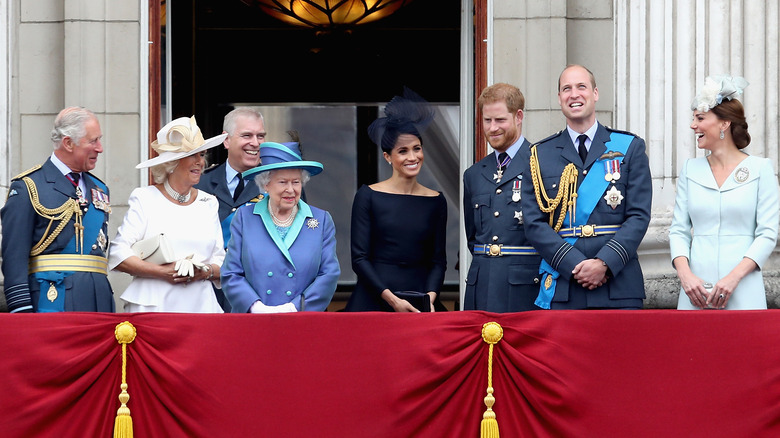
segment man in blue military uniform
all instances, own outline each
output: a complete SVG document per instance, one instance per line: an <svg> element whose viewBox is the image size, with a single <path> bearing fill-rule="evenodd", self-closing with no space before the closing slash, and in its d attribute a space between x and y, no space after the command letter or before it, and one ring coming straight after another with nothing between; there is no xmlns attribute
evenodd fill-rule
<svg viewBox="0 0 780 438"><path fill-rule="evenodd" d="M237 107L225 116L223 124L223 133L229 134L224 141L224 146L227 150L228 157L226 162L206 170L195 188L214 195L218 199L219 205L218 213L222 228L224 244L226 249L230 238L230 224L237 208L247 203L256 202L262 198L259 187L251 180L245 181L242 177L241 173L260 165L259 146L266 140L266 133L263 116L257 109L249 107ZM230 306L221 289L215 289L216 296L218 301L225 312L230 312Z"/></svg>
<svg viewBox="0 0 780 438"><path fill-rule="evenodd" d="M2 221L2 269L5 280L5 293L9 312L38 312L83 311L113 312L115 308L113 293L107 277L107 226L111 207L108 187L88 171L95 168L99 154L103 152L101 127L94 114L85 108L69 107L57 114L51 136L55 151L45 163L23 172L12 180L6 202L0 213Z"/></svg>
<svg viewBox="0 0 780 438"><path fill-rule="evenodd" d="M522 135L524 97L517 87L502 82L483 89L478 101L482 114L483 133L494 151L465 171L464 176L464 218L468 245L473 257L468 273L464 302L464 310L482 310L494 312L511 312L538 309L534 304L540 279L538 269L541 259L527 240L521 203L521 188L523 184L523 172L529 162L529 143Z"/></svg>
<svg viewBox="0 0 780 438"><path fill-rule="evenodd" d="M536 304L543 308L568 309L641 308L645 297L643 275L637 256L637 249L649 226L652 196L651 176L644 141L633 134L609 129L597 122L595 112L598 91L593 74L581 65L570 65L564 69L559 78L558 99L567 123L567 128L533 146L523 192L523 204L528 238L544 259L540 267L542 282Z"/></svg>

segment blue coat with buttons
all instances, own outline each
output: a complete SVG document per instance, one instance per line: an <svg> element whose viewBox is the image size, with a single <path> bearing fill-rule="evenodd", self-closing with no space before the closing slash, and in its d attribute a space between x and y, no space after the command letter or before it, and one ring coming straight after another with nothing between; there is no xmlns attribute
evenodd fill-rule
<svg viewBox="0 0 780 438"><path fill-rule="evenodd" d="M237 210L231 225L231 239L228 245L226 258L221 269L222 288L230 302L233 313L246 313L254 302L258 300L269 306L281 305L291 301L300 312L302 295L306 311L325 311L334 295L340 273L339 263L336 254L335 225L329 213L300 201L298 213L285 239L281 239L268 212L268 198L253 205L246 205Z"/></svg>
<svg viewBox="0 0 780 438"><path fill-rule="evenodd" d="M464 221L469 250L474 254L474 246L478 244L500 244L510 246L529 246L522 217L520 198L513 197L515 184L519 182L521 187L531 183L522 179L523 170L528 167L530 142L525 140L498 182L494 179L497 168L496 152L491 153L464 172ZM538 292L540 277L538 270L541 259L538 255L507 255L496 257L485 255L474 255L468 273L464 301L464 310L483 310L493 312L512 312L538 309L534 302Z"/></svg>

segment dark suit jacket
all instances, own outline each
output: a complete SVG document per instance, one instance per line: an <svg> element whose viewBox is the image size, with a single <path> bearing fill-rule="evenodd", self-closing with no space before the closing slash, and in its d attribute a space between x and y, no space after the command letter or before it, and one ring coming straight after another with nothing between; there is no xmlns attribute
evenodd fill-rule
<svg viewBox="0 0 780 438"><path fill-rule="evenodd" d="M0 213L2 220L2 267L6 297L10 311L28 309L31 304L34 311L38 309L40 286L33 276L28 276L28 265L32 246L39 242L47 228L52 232L59 224L58 220L53 223L36 213L33 207L25 184L21 178L14 178L9 189L9 196ZM67 273L63 281L66 289L64 309L68 311L89 311L114 312L115 306L112 289L105 274L86 272ZM44 207L53 209L62 205L70 198L76 198L76 188L48 158L41 167L26 174L35 184L40 202ZM106 257L109 213L106 208L97 211L104 213L100 230L85 230L85 235L102 231L102 239L84 243L83 254ZM74 222L72 218L44 251L43 255L62 253L75 234ZM85 196L89 203L89 208L95 208L92 197L92 189L98 189L108 195L108 189L103 182L89 172L84 172Z"/></svg>
<svg viewBox="0 0 780 438"><path fill-rule="evenodd" d="M614 185L625 198L614 210L603 198L607 190L602 194L588 221L591 225L623 225L617 234L591 237L580 237L572 247L549 226L549 214L540 211L534 192L530 171L526 173L527 184L523 186L523 204L528 238L550 265L560 273L551 308L626 307L641 307L645 295L642 271L637 256L637 249L645 234L650 220L652 196L652 184L644 139L634 136L621 165L621 177ZM582 183L586 171L603 164L599 159L607 150L605 143L609 142L611 130L599 124L584 165L566 130L560 132L540 142L537 147L539 165L545 190L550 198L554 198L559 189L561 173L567 164L574 163L579 171L578 185ZM572 277L571 272L578 263L589 258L598 258L607 263L609 279L605 285L590 291L579 285ZM554 212L556 220L561 207Z"/></svg>
<svg viewBox="0 0 780 438"><path fill-rule="evenodd" d="M256 197L260 194L260 190L254 182L254 180L249 180L245 181L245 188L237 200L233 202L233 198L228 188L226 178L226 164L223 163L215 167L208 169L203 173L199 182L195 187L213 195L219 200L219 218L221 222L236 210L240 206L245 204ZM226 247L228 242L224 242Z"/></svg>
<svg viewBox="0 0 780 438"><path fill-rule="evenodd" d="M463 207L465 228L469 249L473 253L475 244L501 244L511 246L529 246L524 225L514 216L522 211L521 203L512 199L514 181L521 181L522 186L530 185L530 180L521 179L524 169L528 167L530 144L526 139L505 171L499 183L493 178L497 169L496 155L494 151L464 172L464 192ZM540 277L538 273L540 256L515 255L496 257L485 255L474 255L468 274L463 309L499 312L508 312L538 309L533 303L538 292Z"/></svg>

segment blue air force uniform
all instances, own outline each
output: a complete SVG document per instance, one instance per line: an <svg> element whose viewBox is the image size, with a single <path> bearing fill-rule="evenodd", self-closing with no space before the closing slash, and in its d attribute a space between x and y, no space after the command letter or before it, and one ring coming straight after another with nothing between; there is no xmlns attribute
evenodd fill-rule
<svg viewBox="0 0 780 438"><path fill-rule="evenodd" d="M573 164L578 172L576 201L579 210L587 204L587 198L597 201L589 214L577 212L573 224L566 221L558 233L554 229L562 208L566 208L565 199L553 212L553 227L549 223L551 214L541 211L532 181L533 161L524 177L522 201L528 239L552 269L552 275L543 274L540 291L546 284L552 288L551 309L614 308L641 308L645 296L643 276L637 256L637 249L645 234L650 220L652 193L651 178L644 140L630 133L613 130L598 124L588 153L583 163L566 129L542 141L535 146L543 188L548 198L555 198L561 188L561 175L568 164ZM597 258L606 263L608 281L592 291L583 287L572 277L572 270L581 260ZM627 147L624 153L617 150L619 143ZM618 179L609 177L616 171L620 174Z"/></svg>
<svg viewBox="0 0 780 438"><path fill-rule="evenodd" d="M466 170L464 174L464 192L463 205L465 228L469 249L474 257L468 272L464 303L464 310L482 310L494 312L512 312L539 309L533 304L539 289L540 277L538 273L541 258L530 246L524 224L524 212L520 201L522 188L531 183L523 178L523 170L528 167L530 143L521 136L518 142L520 146L498 182L497 173L497 154L493 152Z"/></svg>
<svg viewBox="0 0 780 438"><path fill-rule="evenodd" d="M82 311L115 312L115 304L112 289L106 275L107 269L106 252L108 244L107 229L110 210L109 190L103 182L88 172L81 173L84 189L81 206L78 199L76 187L57 167L50 158L42 165L26 171L12 180L5 206L0 211L2 222L2 269L4 277L6 299L10 312L31 311L39 312Z"/></svg>
<svg viewBox="0 0 780 438"><path fill-rule="evenodd" d="M253 181L246 181L246 186L237 199L234 202L231 190L228 186L226 175L227 169L226 170L227 163L223 163L219 165L206 170L202 175L199 183L195 185L195 188L206 192L215 196L219 202L219 208L218 213L223 232L223 240L226 248L230 237L230 223L238 207L251 202L257 202L258 198L260 194L260 190Z"/></svg>

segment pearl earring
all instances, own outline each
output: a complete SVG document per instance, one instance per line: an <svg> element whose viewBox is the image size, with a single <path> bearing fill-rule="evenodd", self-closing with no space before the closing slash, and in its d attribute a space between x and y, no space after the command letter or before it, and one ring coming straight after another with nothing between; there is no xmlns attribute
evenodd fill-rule
<svg viewBox="0 0 780 438"><path fill-rule="evenodd" d="M389 161L387 161L388 166L389 165L391 165L393 164Z"/></svg>
<svg viewBox="0 0 780 438"><path fill-rule="evenodd" d="M725 138L725 133L723 129L722 131L721 129L719 138L722 140Z"/></svg>

